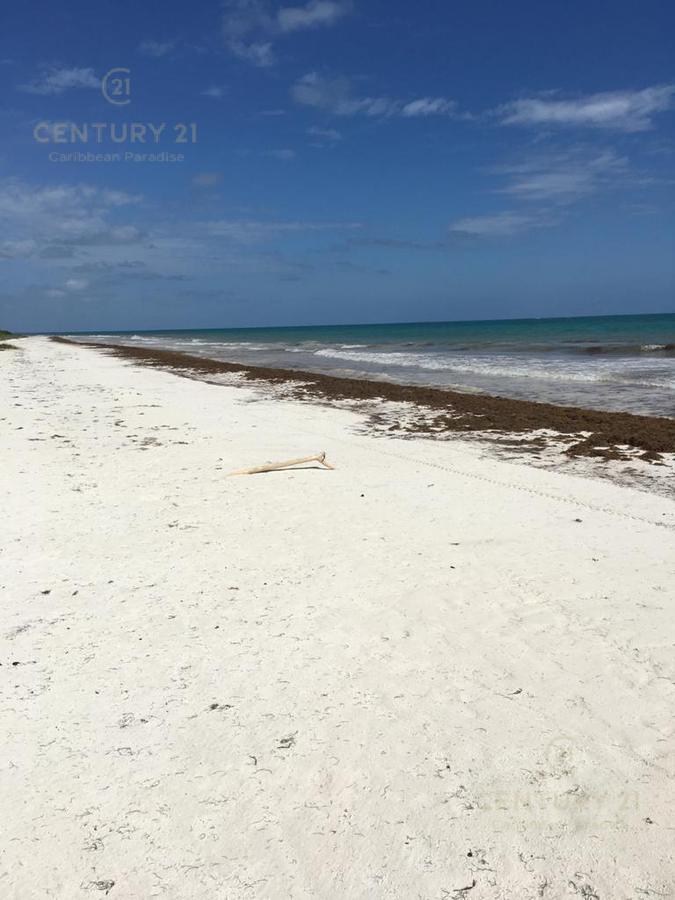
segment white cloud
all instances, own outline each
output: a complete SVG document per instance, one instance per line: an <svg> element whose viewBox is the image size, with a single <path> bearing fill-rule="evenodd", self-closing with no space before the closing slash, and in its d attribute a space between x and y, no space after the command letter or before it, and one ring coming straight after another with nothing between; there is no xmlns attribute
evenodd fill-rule
<svg viewBox="0 0 675 900"><path fill-rule="evenodd" d="M632 90L599 93L569 100L545 98L530 98L517 100L500 108L497 112L504 124L515 125L574 126L610 129L625 132L643 131L652 127L653 115L672 109L675 96L675 84L650 87L642 90Z"/></svg>
<svg viewBox="0 0 675 900"><path fill-rule="evenodd" d="M95 88L100 88L100 80L91 68L67 68L51 67L43 72L40 77L28 84L19 86L19 89L25 92L41 95L59 95L70 89Z"/></svg>
<svg viewBox="0 0 675 900"><path fill-rule="evenodd" d="M395 115L397 112L397 102L386 98L378 98L367 97L359 99L348 100L343 103L335 110L338 114L347 116L364 114L369 117L386 117Z"/></svg>
<svg viewBox="0 0 675 900"><path fill-rule="evenodd" d="M271 42L262 43L256 42L248 44L241 41L234 41L229 44L230 51L236 56L258 67L263 68L269 67L275 64L276 60Z"/></svg>
<svg viewBox="0 0 675 900"><path fill-rule="evenodd" d="M510 176L510 184L498 191L525 200L540 201L544 200L562 203L574 202L582 197L612 185L626 177L629 171L628 161L611 150L590 153L578 151L565 154L545 155L511 166L503 167L497 171Z"/></svg>
<svg viewBox="0 0 675 900"><path fill-rule="evenodd" d="M425 98L409 101L405 101L381 97L354 97L350 81L343 77L327 80L313 71L301 77L291 88L291 95L296 103L324 110L340 116L351 116L364 115L368 117L377 118L400 116L408 118L435 115L452 115L456 107L455 102L444 98Z"/></svg>
<svg viewBox="0 0 675 900"><path fill-rule="evenodd" d="M115 207L131 205L140 202L141 197L117 190L107 190L88 185L57 185L46 187L33 187L14 178L0 182L0 217L10 216L19 221L26 219L32 220L36 217L62 216L67 219L73 216L80 217L86 212L90 213L95 209L98 215L104 207Z"/></svg>
<svg viewBox="0 0 675 900"><path fill-rule="evenodd" d="M102 245L103 244L133 244L143 239L144 235L141 229L136 226L127 224L110 227L104 230L101 234L92 236L90 243Z"/></svg>
<svg viewBox="0 0 675 900"><path fill-rule="evenodd" d="M284 148L267 151L264 155L284 161L290 161L296 158L296 151L289 148Z"/></svg>
<svg viewBox="0 0 675 900"><path fill-rule="evenodd" d="M277 17L278 24L282 32L291 32L305 29L332 25L349 12L349 4L332 0L311 0L305 6L293 7L286 7L279 10Z"/></svg>
<svg viewBox="0 0 675 900"><path fill-rule="evenodd" d="M544 224L539 218L511 211L507 211L496 214L465 218L456 221L450 227L450 231L478 237L507 237Z"/></svg>
<svg viewBox="0 0 675 900"><path fill-rule="evenodd" d="M102 189L88 185L53 185L45 188L26 184L16 179L0 180L0 232L12 237L6 242L13 245L14 256L20 252L24 255L49 255L49 250L55 246L114 245L137 242L143 237L135 225L110 221L117 211L139 203L141 198L123 191Z"/></svg>
<svg viewBox="0 0 675 900"><path fill-rule="evenodd" d="M401 115L405 117L412 117L436 115L451 115L456 109L457 104L453 101L448 100L444 98L422 98L405 104L401 110Z"/></svg>
<svg viewBox="0 0 675 900"><path fill-rule="evenodd" d="M77 277L70 277L59 287L53 287L45 290L45 294L48 298L57 299L65 297L69 294L77 294L87 289L90 283L88 279Z"/></svg>
<svg viewBox="0 0 675 900"><path fill-rule="evenodd" d="M553 227L563 219L565 208L582 200L588 196L624 184L641 184L631 172L628 160L611 149L600 151L580 146L561 153L542 153L513 164L490 170L492 174L506 176L508 183L496 191L524 204L522 208L461 219L450 225L451 232L481 237L506 237L537 228Z"/></svg>
<svg viewBox="0 0 675 900"><path fill-rule="evenodd" d="M0 259L18 259L30 257L35 252L36 244L34 240L29 238L22 240L11 240L0 242Z"/></svg>
<svg viewBox="0 0 675 900"><path fill-rule="evenodd" d="M65 288L69 291L77 292L84 290L88 287L89 283L87 279L79 278L68 278L65 283Z"/></svg>
<svg viewBox="0 0 675 900"><path fill-rule="evenodd" d="M274 56L271 43L266 39L274 30L274 20L265 3L260 0L225 0L222 22L222 32L226 45L234 55L259 67L266 67L273 64Z"/></svg>
<svg viewBox="0 0 675 900"><path fill-rule="evenodd" d="M95 189L95 191L101 199L104 204L115 207L138 204L142 198L138 195L130 194L124 191L104 189Z"/></svg>
<svg viewBox="0 0 675 900"><path fill-rule="evenodd" d="M261 0L225 0L222 24L224 36L229 40L239 41L245 39L254 32L271 32L274 27L274 20L270 13L266 3Z"/></svg>
<svg viewBox="0 0 675 900"><path fill-rule="evenodd" d="M320 76L314 71L301 77L291 88L291 95L296 103L328 111L338 115L353 115L362 114L368 116L386 116L393 113L395 105L391 100L384 98L352 98L352 88L348 79L341 77L333 79L327 79Z"/></svg>
<svg viewBox="0 0 675 900"><path fill-rule="evenodd" d="M307 129L307 133L311 136L325 142L336 142L342 140L342 134L337 130L330 128L323 128L314 126Z"/></svg>
<svg viewBox="0 0 675 900"><path fill-rule="evenodd" d="M356 230L362 228L362 224L357 222L326 222L278 221L274 222L251 220L218 220L204 223L202 227L209 236L225 238L238 243L255 243L269 240L284 236L306 233L331 231Z"/></svg>
<svg viewBox="0 0 675 900"><path fill-rule="evenodd" d="M299 78L291 88L291 95L296 103L321 109L337 110L345 102L350 92L350 84L346 78L338 78L331 80L322 78L314 71Z"/></svg>
<svg viewBox="0 0 675 900"><path fill-rule="evenodd" d="M199 173L192 178L192 184L197 187L207 188L208 187L214 187L222 182L223 177L221 172L202 172L204 173Z"/></svg>
<svg viewBox="0 0 675 900"><path fill-rule="evenodd" d="M223 98L227 94L227 89L225 86L213 85L201 92L203 96L218 100Z"/></svg>
<svg viewBox="0 0 675 900"><path fill-rule="evenodd" d="M313 0L302 6L284 7L273 13L267 0L225 0L222 22L223 37L228 48L236 56L258 67L270 67L276 62L273 43L278 38L298 31L333 25L349 11L351 4L348 0Z"/></svg>
<svg viewBox="0 0 675 900"><path fill-rule="evenodd" d="M159 58L164 56L171 52L176 45L174 41L160 42L153 40L144 40L139 45L138 49L141 54L154 58Z"/></svg>

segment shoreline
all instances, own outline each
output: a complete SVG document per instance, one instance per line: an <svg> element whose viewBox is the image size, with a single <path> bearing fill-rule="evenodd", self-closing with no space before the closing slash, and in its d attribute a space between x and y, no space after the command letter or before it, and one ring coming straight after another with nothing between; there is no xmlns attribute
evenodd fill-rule
<svg viewBox="0 0 675 900"><path fill-rule="evenodd" d="M555 436L539 434L529 439L525 436L518 442L519 450L539 452L562 435L573 439L563 451L569 457L590 457L601 460L640 460L650 463L660 463L663 454L675 453L675 419L597 410L434 388L330 375L299 370L275 368L228 362L173 351L85 341L75 341L59 336L51 336L53 342L102 350L141 365L166 369L181 375L197 374L205 377L224 374L241 376L246 382L261 382L291 388L284 396L298 400L370 402L383 400L393 403L411 404L424 414L417 417L387 420L387 431L422 436L439 436L445 433L453 433L467 437L490 434L527 436L533 432L555 432ZM626 451L626 447L640 452L637 456ZM374 425L378 422L376 413L371 417Z"/></svg>

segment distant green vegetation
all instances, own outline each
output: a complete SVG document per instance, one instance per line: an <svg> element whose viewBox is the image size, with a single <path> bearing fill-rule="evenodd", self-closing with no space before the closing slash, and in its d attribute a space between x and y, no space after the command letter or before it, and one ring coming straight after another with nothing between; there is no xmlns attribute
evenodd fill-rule
<svg viewBox="0 0 675 900"><path fill-rule="evenodd" d="M7 331L0 330L0 350L19 349L12 344L4 343L4 342L13 337L15 338L18 336Z"/></svg>

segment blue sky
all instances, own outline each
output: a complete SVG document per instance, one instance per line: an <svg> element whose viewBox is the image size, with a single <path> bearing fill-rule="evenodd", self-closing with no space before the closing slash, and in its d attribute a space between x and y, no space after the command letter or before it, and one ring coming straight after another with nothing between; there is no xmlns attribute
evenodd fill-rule
<svg viewBox="0 0 675 900"><path fill-rule="evenodd" d="M0 326L21 330L106 330L670 312L675 309L675 6L667 2L460 2L384 0L240 0L51 2L35 0L4 9L0 48L2 86L0 169Z"/></svg>

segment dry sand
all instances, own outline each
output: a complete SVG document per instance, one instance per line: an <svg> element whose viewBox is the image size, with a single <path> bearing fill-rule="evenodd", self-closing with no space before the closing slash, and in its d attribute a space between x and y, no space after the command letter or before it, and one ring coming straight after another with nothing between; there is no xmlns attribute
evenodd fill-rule
<svg viewBox="0 0 675 900"><path fill-rule="evenodd" d="M251 388L210 385L32 337L0 357L0 430L2 434L1 646L2 810L1 898L176 898L391 898L647 900L675 896L674 573L675 503L613 484L481 457L467 444L362 436L348 411L262 398ZM336 472L314 468L228 479L228 470L326 450Z"/></svg>

